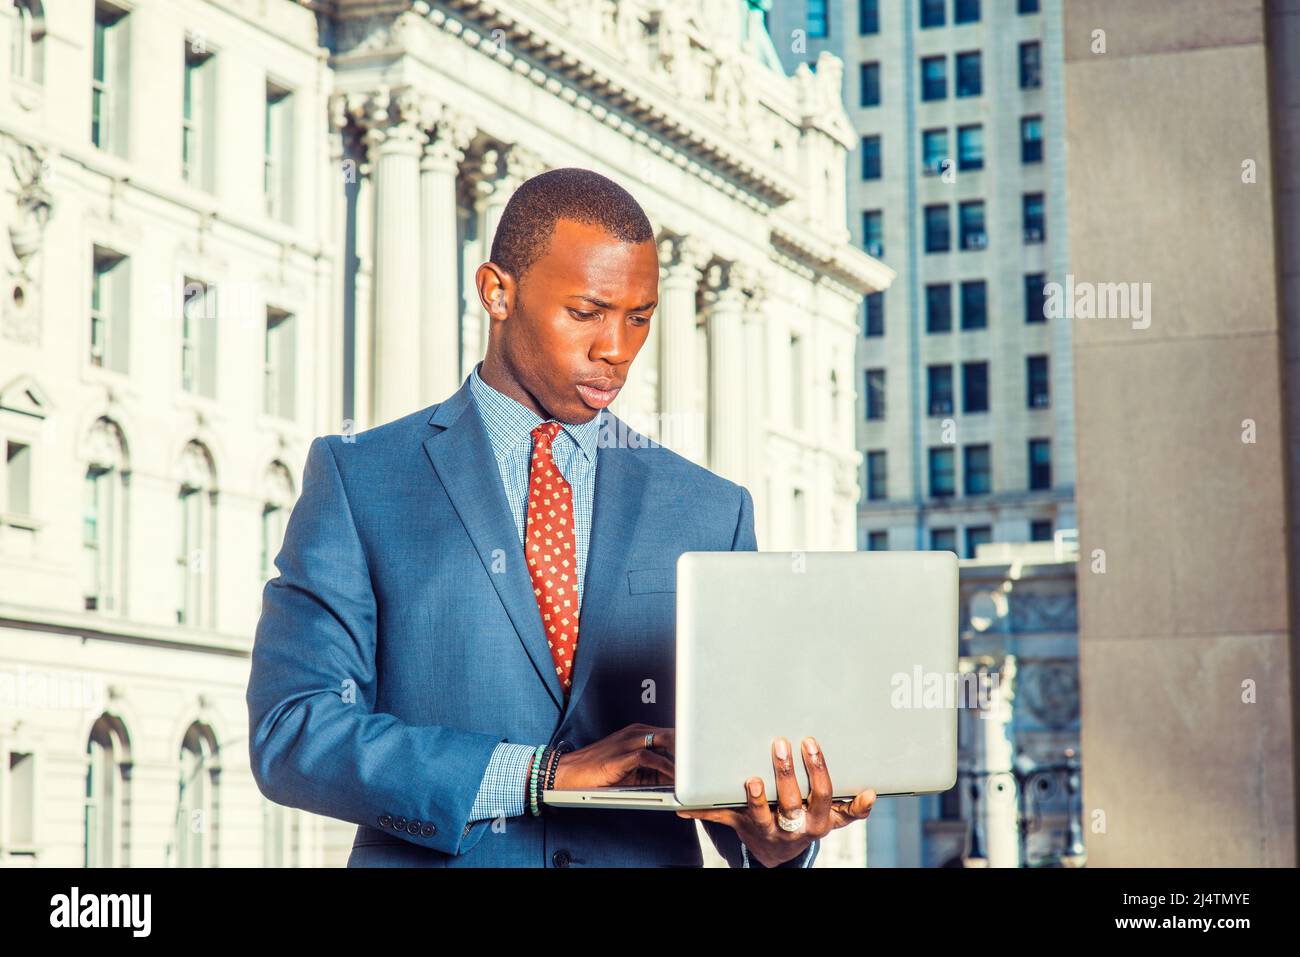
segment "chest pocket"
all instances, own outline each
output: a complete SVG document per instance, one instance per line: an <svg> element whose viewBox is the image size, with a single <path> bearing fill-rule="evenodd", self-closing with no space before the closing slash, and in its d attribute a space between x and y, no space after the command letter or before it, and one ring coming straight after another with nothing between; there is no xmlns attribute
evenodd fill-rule
<svg viewBox="0 0 1300 957"><path fill-rule="evenodd" d="M676 593L676 568L671 566L664 566L628 570L628 585L630 594L659 593Z"/></svg>

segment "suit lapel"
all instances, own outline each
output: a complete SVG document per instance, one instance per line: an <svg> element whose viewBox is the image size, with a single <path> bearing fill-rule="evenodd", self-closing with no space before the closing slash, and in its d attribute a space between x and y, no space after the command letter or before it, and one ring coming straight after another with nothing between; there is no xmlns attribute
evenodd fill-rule
<svg viewBox="0 0 1300 957"><path fill-rule="evenodd" d="M475 407L468 376L458 392L437 406L429 423L441 429L422 444L454 507L464 525L524 647L558 708L563 706L563 693L543 628L533 587L487 432ZM503 571L493 571L500 555L505 555Z"/></svg>

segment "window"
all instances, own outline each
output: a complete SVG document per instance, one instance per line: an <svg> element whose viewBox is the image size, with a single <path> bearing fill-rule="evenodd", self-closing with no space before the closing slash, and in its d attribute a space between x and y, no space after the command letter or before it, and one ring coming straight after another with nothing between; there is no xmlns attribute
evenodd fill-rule
<svg viewBox="0 0 1300 957"><path fill-rule="evenodd" d="M804 342L800 336L792 334L790 338L790 382L791 422L794 427L802 428L804 424Z"/></svg>
<svg viewBox="0 0 1300 957"><path fill-rule="evenodd" d="M888 531L869 531L867 539L867 551L884 551L889 550L888 535Z"/></svg>
<svg viewBox="0 0 1300 957"><path fill-rule="evenodd" d="M951 285L947 283L940 284L927 284L926 289L926 333L943 333L950 332L952 328L952 306Z"/></svg>
<svg viewBox="0 0 1300 957"><path fill-rule="evenodd" d="M129 20L124 11L100 1L95 7L92 46L91 131L91 141L96 147L122 156L126 155L128 72L128 54L127 27Z"/></svg>
<svg viewBox="0 0 1300 957"><path fill-rule="evenodd" d="M829 21L828 12L829 0L808 0L807 7L807 33L809 38L824 38L829 36Z"/></svg>
<svg viewBox="0 0 1300 957"><path fill-rule="evenodd" d="M949 447L929 448L930 495L935 498L952 497L955 493L955 479L954 450Z"/></svg>
<svg viewBox="0 0 1300 957"><path fill-rule="evenodd" d="M1028 444L1029 458L1029 489L1034 490L1047 490L1051 488L1051 460L1050 439L1031 439Z"/></svg>
<svg viewBox="0 0 1300 957"><path fill-rule="evenodd" d="M976 559L978 546L991 542L991 528L987 526L970 526L965 530L966 546L966 559Z"/></svg>
<svg viewBox="0 0 1300 957"><path fill-rule="evenodd" d="M980 18L980 0L954 0L954 24L978 22Z"/></svg>
<svg viewBox="0 0 1300 957"><path fill-rule="evenodd" d="M988 444L966 445L963 450L964 494L970 496L988 494L991 490L991 463L990 448Z"/></svg>
<svg viewBox="0 0 1300 957"><path fill-rule="evenodd" d="M879 134L862 137L862 180L869 180L880 179L882 174L881 147L881 138Z"/></svg>
<svg viewBox="0 0 1300 957"><path fill-rule="evenodd" d="M215 99L214 58L200 39L187 39L184 52L184 73L182 103L182 148L181 167L183 180L210 193L214 188L214 164L212 152L215 138Z"/></svg>
<svg viewBox="0 0 1300 957"><path fill-rule="evenodd" d="M943 26L945 22L945 6L946 0L920 0L920 25L922 29Z"/></svg>
<svg viewBox="0 0 1300 957"><path fill-rule="evenodd" d="M1039 12L1039 0L1017 0L1017 13L1021 15L1035 13Z"/></svg>
<svg viewBox="0 0 1300 957"><path fill-rule="evenodd" d="M946 128L936 128L922 131L922 165L924 175L936 175L943 172L943 163L948 157L948 136Z"/></svg>
<svg viewBox="0 0 1300 957"><path fill-rule="evenodd" d="M38 0L16 0L14 7L16 21L13 27L11 53L11 74L16 79L38 84L44 81L45 20L42 6Z"/></svg>
<svg viewBox="0 0 1300 957"><path fill-rule="evenodd" d="M84 866L89 868L126 867L130 824L127 816L129 809L129 756L126 731L119 719L103 713L92 727L87 743L83 833L84 843Z"/></svg>
<svg viewBox="0 0 1300 957"><path fill-rule="evenodd" d="M877 62L861 63L860 70L860 106L865 107L879 106L881 101L880 90L880 64Z"/></svg>
<svg viewBox="0 0 1300 957"><path fill-rule="evenodd" d="M30 444L8 441L6 445L6 470L5 483L6 495L4 511L13 516L32 516L32 452Z"/></svg>
<svg viewBox="0 0 1300 957"><path fill-rule="evenodd" d="M84 610L120 614L127 538L126 519L126 475L129 470L126 455L126 445L119 427L108 418L100 418L92 428L84 445L86 464L83 482L82 552L83 556L82 588Z"/></svg>
<svg viewBox="0 0 1300 957"><path fill-rule="evenodd" d="M1045 238L1044 194L1040 193L1028 193L1023 195L1023 226L1024 242L1028 244L1041 243Z"/></svg>
<svg viewBox="0 0 1300 957"><path fill-rule="evenodd" d="M925 249L926 253L947 252L950 248L950 235L949 208L947 204L927 205L924 210L925 222Z"/></svg>
<svg viewBox="0 0 1300 957"><path fill-rule="evenodd" d="M1044 541L1052 541L1054 536L1053 521L1050 519L1041 520L1031 520L1030 529L1030 540L1035 542Z"/></svg>
<svg viewBox="0 0 1300 957"><path fill-rule="evenodd" d="M946 98L947 94L946 75L946 60L943 55L925 57L921 59L922 89L922 101L940 100Z"/></svg>
<svg viewBox="0 0 1300 957"><path fill-rule="evenodd" d="M864 336L869 337L879 337L884 335L884 291L880 291L864 296L865 321Z"/></svg>
<svg viewBox="0 0 1300 957"><path fill-rule="evenodd" d="M961 329L966 330L984 329L987 325L987 283L983 280L962 281L960 288L961 306Z"/></svg>
<svg viewBox="0 0 1300 957"><path fill-rule="evenodd" d="M984 152L982 132L982 125L978 124L960 126L957 133L958 153L958 168L963 171L983 169L984 164Z"/></svg>
<svg viewBox="0 0 1300 957"><path fill-rule="evenodd" d="M883 451L869 451L867 457L867 499L873 501L886 500L888 496L887 489L887 453Z"/></svg>
<svg viewBox="0 0 1300 957"><path fill-rule="evenodd" d="M265 97L263 176L264 206L267 217L290 224L293 219L292 186L293 142L293 111L294 99L291 92L268 82Z"/></svg>
<svg viewBox="0 0 1300 957"><path fill-rule="evenodd" d="M1044 273L1026 274L1024 278L1025 302L1025 320L1027 324L1046 322L1046 297L1045 293L1046 277Z"/></svg>
<svg viewBox="0 0 1300 957"><path fill-rule="evenodd" d="M1050 407L1050 390L1048 357L1044 355L1027 356L1026 365L1027 395L1027 407L1031 409L1040 409Z"/></svg>
<svg viewBox="0 0 1300 957"><path fill-rule="evenodd" d="M984 249L987 245L987 236L985 230L984 201L969 201L959 204L959 215L961 235L961 249L966 250L977 250Z"/></svg>
<svg viewBox="0 0 1300 957"><path fill-rule="evenodd" d="M1030 41L1019 44L1019 84L1021 89L1035 89L1041 87L1041 48L1038 41Z"/></svg>
<svg viewBox="0 0 1300 957"><path fill-rule="evenodd" d="M859 35L871 35L879 33L879 0L859 0Z"/></svg>
<svg viewBox="0 0 1300 957"><path fill-rule="evenodd" d="M930 531L930 549L932 550L956 552L956 541L955 530L950 528L935 528Z"/></svg>
<svg viewBox="0 0 1300 957"><path fill-rule="evenodd" d="M179 785L175 832L173 838L177 866L189 868L219 866L218 851L221 828L219 822L219 788L220 774L219 749L214 733L209 726L195 721L184 736L179 757Z"/></svg>
<svg viewBox="0 0 1300 957"><path fill-rule="evenodd" d="M7 768L0 767L0 794L5 794L4 814L0 818L0 838L6 845L8 863L17 863L21 857L34 862L35 850L35 829L37 802L36 771L37 756L29 751L7 750ZM7 782L2 779L7 769Z"/></svg>
<svg viewBox="0 0 1300 957"><path fill-rule="evenodd" d="M984 361L963 362L962 372L963 413L983 413L989 411L988 370L988 363Z"/></svg>
<svg viewBox="0 0 1300 957"><path fill-rule="evenodd" d="M957 80L956 97L968 97L979 96L982 91L981 62L981 55L979 51L973 51L956 54L956 68Z"/></svg>
<svg viewBox="0 0 1300 957"><path fill-rule="evenodd" d="M178 498L180 517L177 563L179 591L177 609L177 623L192 628L209 628L213 626L212 577L207 570L214 567L213 543L215 491L214 472L210 455L201 443L192 440L186 448L182 460L182 470Z"/></svg>
<svg viewBox="0 0 1300 957"><path fill-rule="evenodd" d="M183 291L181 354L181 385L183 390L209 397L215 397L215 373L217 316L216 287L194 279L187 279Z"/></svg>
<svg viewBox="0 0 1300 957"><path fill-rule="evenodd" d="M93 365L124 373L128 371L130 307L129 296L129 270L126 258L102 247L94 247L91 292L89 361Z"/></svg>
<svg viewBox="0 0 1300 957"><path fill-rule="evenodd" d="M292 480L287 468L281 462L274 462L268 470L263 482L263 500L260 566L262 579L268 579L274 576L274 560L282 546L287 519L293 504L294 493Z"/></svg>
<svg viewBox="0 0 1300 957"><path fill-rule="evenodd" d="M1021 152L1022 164L1031 164L1043 162L1042 122L1041 124L1041 116L1024 116L1021 121Z"/></svg>
<svg viewBox="0 0 1300 957"><path fill-rule="evenodd" d="M296 324L293 316L286 312L268 307L266 314L266 323L264 341L264 410L266 414L292 420L295 415L296 361Z"/></svg>
<svg viewBox="0 0 1300 957"><path fill-rule="evenodd" d="M886 370L882 368L865 370L865 396L866 408L865 412L867 420L881 420L885 419L886 399Z"/></svg>
<svg viewBox="0 0 1300 957"><path fill-rule="evenodd" d="M883 215L881 210L868 210L863 212L863 243L865 251L870 255L879 258L884 255L883 242Z"/></svg>
<svg viewBox="0 0 1300 957"><path fill-rule="evenodd" d="M951 415L953 411L953 392L952 369L951 365L932 365L927 367L927 381L928 409L930 417Z"/></svg>

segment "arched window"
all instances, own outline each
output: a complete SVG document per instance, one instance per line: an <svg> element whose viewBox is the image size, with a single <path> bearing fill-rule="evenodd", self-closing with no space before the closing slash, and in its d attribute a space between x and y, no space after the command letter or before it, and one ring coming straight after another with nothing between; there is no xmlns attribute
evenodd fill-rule
<svg viewBox="0 0 1300 957"><path fill-rule="evenodd" d="M87 745L84 812L84 867L129 867L130 829L130 745L126 729L119 719L105 713L100 717L92 728Z"/></svg>
<svg viewBox="0 0 1300 957"><path fill-rule="evenodd" d="M179 867L218 867L219 815L219 750L213 730L206 724L194 722L187 730L181 746L178 804L174 842L175 856L169 863Z"/></svg>
<svg viewBox="0 0 1300 957"><path fill-rule="evenodd" d="M263 502L260 568L263 580L272 577L275 571L273 562L282 545L286 522L294 500L294 489L291 475L283 463L276 461L270 466L263 481Z"/></svg>
<svg viewBox="0 0 1300 957"><path fill-rule="evenodd" d="M91 429L83 448L83 457L86 463L83 484L83 575L82 591L85 610L122 614L126 555L129 476L127 448L120 428L108 418L100 418Z"/></svg>
<svg viewBox="0 0 1300 957"><path fill-rule="evenodd" d="M15 78L39 84L44 81L44 57L45 19L41 0L15 0L15 10L16 22L12 31L11 72Z"/></svg>
<svg viewBox="0 0 1300 957"><path fill-rule="evenodd" d="M216 489L214 469L211 456L205 446L197 441L191 441L186 447L182 456L179 495L179 529L177 563L179 575L179 589L177 609L177 623L192 628L214 628L213 599Z"/></svg>

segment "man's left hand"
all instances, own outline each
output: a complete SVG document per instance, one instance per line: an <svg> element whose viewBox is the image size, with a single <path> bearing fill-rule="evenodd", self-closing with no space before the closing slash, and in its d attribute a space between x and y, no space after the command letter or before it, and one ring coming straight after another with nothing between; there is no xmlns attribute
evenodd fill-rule
<svg viewBox="0 0 1300 957"><path fill-rule="evenodd" d="M803 854L814 840L820 839L833 830L869 816L877 796L873 788L862 791L850 801L834 801L831 780L824 756L813 737L802 739L803 759L811 790L806 806L801 795L788 740L781 736L774 743L772 754L777 786L777 814L769 807L763 777L752 777L746 783L747 807L743 809L721 808L677 811L678 816L713 821L732 827L753 857L766 867L774 867ZM803 816L804 826L794 832L779 827L778 814L789 821Z"/></svg>

